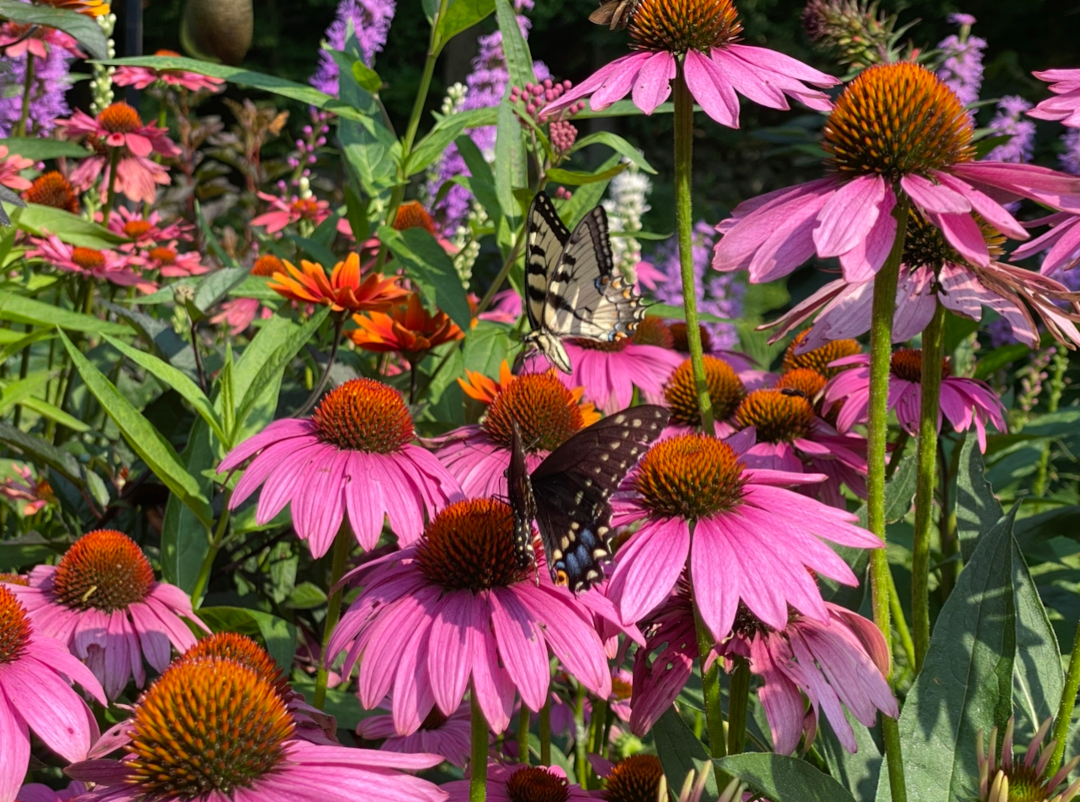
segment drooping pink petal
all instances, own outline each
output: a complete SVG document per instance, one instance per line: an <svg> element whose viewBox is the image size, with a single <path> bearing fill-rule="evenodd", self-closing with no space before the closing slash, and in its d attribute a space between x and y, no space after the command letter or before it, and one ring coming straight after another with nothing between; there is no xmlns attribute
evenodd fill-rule
<svg viewBox="0 0 1080 802"><path fill-rule="evenodd" d="M918 208L925 212L936 213L958 214L970 211L971 205L962 195L941 184L936 184L917 174L910 174L902 177L900 181L901 186Z"/></svg>
<svg viewBox="0 0 1080 802"><path fill-rule="evenodd" d="M823 205L817 215L817 224L813 230L813 239L818 255L824 258L836 256L850 250L867 237L878 218L881 205L885 197L885 180L877 173L856 178L842 185Z"/></svg>
<svg viewBox="0 0 1080 802"><path fill-rule="evenodd" d="M848 251L840 254L839 258L845 280L851 283L860 283L871 280L884 264L891 250L896 236L897 222L893 212L896 202L892 187L886 185L884 197L881 203L877 219L867 235Z"/></svg>
<svg viewBox="0 0 1080 802"><path fill-rule="evenodd" d="M738 128L739 120L739 106L738 99L727 77L713 60L692 49L685 54L683 67L686 83L690 92L708 116L722 125L732 128Z"/></svg>
<svg viewBox="0 0 1080 802"><path fill-rule="evenodd" d="M492 622L502 662L526 706L535 711L542 707L547 697L550 678L549 658L546 643L539 627L527 609L513 592L498 590L490 592L492 608Z"/></svg>
<svg viewBox="0 0 1080 802"><path fill-rule="evenodd" d="M609 594L616 604L624 621L638 621L662 602L676 582L690 550L690 536L687 523L678 518L647 522L619 551L614 572L610 581Z"/></svg>
<svg viewBox="0 0 1080 802"><path fill-rule="evenodd" d="M981 266L987 266L990 262L989 252L983 233L969 214L930 214L931 221L939 227L947 240L961 255L974 264Z"/></svg>
<svg viewBox="0 0 1080 802"><path fill-rule="evenodd" d="M641 66L633 86L632 96L634 104L647 115L651 115L659 104L666 100L671 92L671 81L676 75L676 65L674 57L670 52L661 51L652 54Z"/></svg>

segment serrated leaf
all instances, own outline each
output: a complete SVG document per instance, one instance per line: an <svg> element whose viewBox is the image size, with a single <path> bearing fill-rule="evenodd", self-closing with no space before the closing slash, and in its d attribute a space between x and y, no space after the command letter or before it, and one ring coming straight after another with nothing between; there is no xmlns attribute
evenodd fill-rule
<svg viewBox="0 0 1080 802"><path fill-rule="evenodd" d="M108 45L102 30L95 20L90 17L69 9L27 4L14 0L0 0L0 16L20 24L42 25L60 30L76 39L92 58L103 59L108 57Z"/></svg>
<svg viewBox="0 0 1080 802"><path fill-rule="evenodd" d="M173 447L158 431L97 368L71 342L61 330L59 336L84 383L116 425L129 445L155 475L192 510L203 524L209 527L213 520L212 512L196 478L187 472Z"/></svg>
<svg viewBox="0 0 1080 802"><path fill-rule="evenodd" d="M833 778L815 768L805 761L790 756L768 753L732 755L715 761L716 765L723 771L744 781L756 791L773 802L855 802L850 793Z"/></svg>
<svg viewBox="0 0 1080 802"><path fill-rule="evenodd" d="M420 227L399 231L384 225L379 228L378 235L381 242L388 247L395 257L405 263L407 276L416 283L422 293L429 302L443 311L464 331L470 331L471 313L467 296L450 256L430 233Z"/></svg>

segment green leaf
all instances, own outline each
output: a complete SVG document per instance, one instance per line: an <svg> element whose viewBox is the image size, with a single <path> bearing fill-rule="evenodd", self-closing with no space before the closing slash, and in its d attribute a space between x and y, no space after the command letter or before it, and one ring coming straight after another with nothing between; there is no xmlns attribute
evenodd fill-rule
<svg viewBox="0 0 1080 802"><path fill-rule="evenodd" d="M90 426L47 401L33 396L20 398L17 402L26 409L40 416L54 421L75 432L81 433L90 431ZM86 476L97 476L91 473Z"/></svg>
<svg viewBox="0 0 1080 802"><path fill-rule="evenodd" d="M621 100L602 110L592 111L587 104L584 110L575 115L575 120L595 118L605 118L631 116L639 116L644 113L634 105L633 100ZM485 108L466 111L444 117L436 126L444 124L453 116L459 116L466 117L468 128L495 125L498 112L497 107L485 107ZM673 112L675 105L671 102L661 104L655 109L654 114L664 114ZM695 107L695 111L700 110L699 106Z"/></svg>
<svg viewBox="0 0 1080 802"><path fill-rule="evenodd" d="M45 6L23 4L17 0L0 0L0 16L20 24L42 25L60 30L76 39L92 58L103 59L108 57L108 45L103 31L94 19L72 10Z"/></svg>
<svg viewBox="0 0 1080 802"><path fill-rule="evenodd" d="M0 416L13 406L20 403L25 399L32 396L37 390L43 386L55 375L55 371L46 371L31 372L24 378L8 382L0 381Z"/></svg>
<svg viewBox="0 0 1080 802"><path fill-rule="evenodd" d="M965 563L971 558L981 534L990 530L998 523L1003 511L985 476L985 465L975 437L970 436L965 439L961 450L956 487L955 511L957 523L957 533L961 546L961 556Z"/></svg>
<svg viewBox="0 0 1080 802"><path fill-rule="evenodd" d="M380 241L388 247L395 257L405 263L407 276L414 281L429 302L443 311L466 332L470 330L471 314L466 293L451 258L433 236L421 227L398 231L385 225L379 227L378 236Z"/></svg>
<svg viewBox="0 0 1080 802"><path fill-rule="evenodd" d="M203 607L198 610L199 617L215 632L234 632L259 639L281 669L288 675L291 671L296 646L297 630L295 626L270 614L245 608L221 606L222 607Z"/></svg>
<svg viewBox="0 0 1080 802"><path fill-rule="evenodd" d="M0 422L0 442L4 443L20 452L30 461L48 466L77 486L86 490L100 503L108 503L108 492L103 492L99 477L85 469L71 453L56 447L40 438L22 431L8 424Z"/></svg>
<svg viewBox="0 0 1080 802"><path fill-rule="evenodd" d="M189 594L193 591L204 560L209 551L211 530L177 495L169 494L162 525L160 557L163 578L168 582L177 586ZM209 499L214 490L214 481L203 474L217 464L217 454L211 443L210 429L204 420L197 420L190 433L187 445L181 457L188 473L195 477L201 490Z"/></svg>
<svg viewBox="0 0 1080 802"><path fill-rule="evenodd" d="M132 361L143 368L177 392L190 403L199 416L203 418L226 449L232 447L219 418L209 400L197 384L181 371L152 355L134 348L119 340L106 336L105 339L115 348Z"/></svg>
<svg viewBox="0 0 1080 802"><path fill-rule="evenodd" d="M458 150L470 172L469 181L469 189L493 221L497 220L508 213L513 217L516 207L505 210L500 200L491 168L472 138L468 136L461 136L456 141Z"/></svg>
<svg viewBox="0 0 1080 802"><path fill-rule="evenodd" d="M607 188L609 181L604 179L603 181L585 185L573 193L572 198L561 206L561 215L571 230L587 212L598 204ZM601 172L611 169L620 163L620 156L612 155L596 169Z"/></svg>
<svg viewBox="0 0 1080 802"><path fill-rule="evenodd" d="M359 86L371 93L376 93L382 86L382 80L376 71L368 66L361 60L357 60L353 62L352 69L353 76Z"/></svg>
<svg viewBox="0 0 1080 802"><path fill-rule="evenodd" d="M98 333L122 334L130 331L126 326L101 320L93 316L65 309L13 293L8 293L6 298L0 300L0 320L4 320L44 327L51 329L55 327L72 331Z"/></svg>
<svg viewBox="0 0 1080 802"><path fill-rule="evenodd" d="M208 528L212 523L213 516L206 498L202 492L197 479L187 472L173 447L102 373L71 342L61 330L59 336L88 389L117 426L129 445L148 467L170 490L182 499Z"/></svg>
<svg viewBox="0 0 1080 802"><path fill-rule="evenodd" d="M657 721L652 730L658 756L670 789L680 789L690 771L708 771L709 777L706 783L705 797L712 799L717 797L715 774L710 767L710 757L703 744L693 733L674 708L669 708Z"/></svg>
<svg viewBox="0 0 1080 802"><path fill-rule="evenodd" d="M1047 718L1056 714L1064 687L1060 646L1046 610L1019 546L1014 540L1012 553L1014 601L1016 609L1016 657L1014 691L1018 704L1025 712L1034 731Z"/></svg>
<svg viewBox="0 0 1080 802"><path fill-rule="evenodd" d="M598 144L606 145L622 156L628 159L642 170L651 174L656 174L656 170L647 161L641 151L622 137L611 132L603 131L585 136L577 140L571 149L570 155L591 145Z"/></svg>
<svg viewBox="0 0 1080 802"><path fill-rule="evenodd" d="M1015 343L1013 344L1000 346L980 358L975 366L974 378L984 379L1013 362L1021 359L1032 352L1025 344Z"/></svg>
<svg viewBox="0 0 1080 802"><path fill-rule="evenodd" d="M510 77L510 84L523 87L528 83L535 83L536 79L531 56L528 45L522 34L515 10L508 0L495 0L495 8L498 25L502 38L502 47Z"/></svg>
<svg viewBox="0 0 1080 802"><path fill-rule="evenodd" d="M496 135L494 175L497 197L504 216L513 219L519 217L518 208L514 196L515 189L527 186L527 165L521 125L509 103L500 104Z"/></svg>
<svg viewBox="0 0 1080 802"><path fill-rule="evenodd" d="M855 736L857 747L856 753L849 753L840 743L828 718L823 716L819 720L820 730L815 745L823 754L831 776L841 783L857 799L873 799L879 779L882 762L882 757L869 729L853 717L849 711L844 710L845 717Z"/></svg>
<svg viewBox="0 0 1080 802"><path fill-rule="evenodd" d="M438 22L436 34L436 40L440 48L456 35L464 31L487 18L495 9L495 0L454 0L450 5L445 14Z"/></svg>
<svg viewBox="0 0 1080 802"><path fill-rule="evenodd" d="M357 41L352 37L346 43L349 53L335 51L331 53L339 68L339 83L341 99L361 111L364 116L359 120L340 120L338 126L338 136L345 161L366 193L372 197L378 197L395 184L401 145L384 121L377 102L371 93L361 87L353 77L352 64L361 60Z"/></svg>
<svg viewBox="0 0 1080 802"><path fill-rule="evenodd" d="M714 761L723 771L746 782L753 789L773 802L854 802L854 798L839 782L815 768L805 761L786 755L768 753L731 755Z"/></svg>
<svg viewBox="0 0 1080 802"><path fill-rule="evenodd" d="M160 70L182 70L219 78L234 84L272 93L336 114L340 117L353 120L364 120L367 115L343 101L321 92L308 85L242 68L228 66L180 56L139 56L106 60L101 60L103 64L117 66L136 66L149 67Z"/></svg>
<svg viewBox="0 0 1080 802"><path fill-rule="evenodd" d="M36 161L42 161L60 158L80 158L92 155L92 151L76 143L65 141L32 137L10 137L5 139L0 139L0 145L7 147L9 153L15 154Z"/></svg>
<svg viewBox="0 0 1080 802"><path fill-rule="evenodd" d="M229 291L248 278L250 271L242 267L234 267L214 271L199 279L195 289L194 305L201 313L206 314L228 295Z"/></svg>
<svg viewBox="0 0 1080 802"><path fill-rule="evenodd" d="M1015 542L1011 533L1016 507L980 537L971 557L937 619L924 665L907 697L899 722L908 798L912 802L952 802L977 796L976 740L980 730L988 735L992 727L1003 728L1012 712L1012 685L1017 643L1016 632L1017 618L1013 588ZM887 768L883 766L877 792L877 802L891 800Z"/></svg>
<svg viewBox="0 0 1080 802"><path fill-rule="evenodd" d="M459 115L451 115L451 124L440 128L434 128L414 146L413 150L409 156L406 173L409 177L421 172L442 157L450 143L456 140L464 130L466 121L458 119Z"/></svg>
<svg viewBox="0 0 1080 802"><path fill-rule="evenodd" d="M19 228L36 236L45 236L46 232L55 235L63 242L79 247L85 247L97 250L107 250L126 240L122 237L97 224L60 209L29 203L22 211L18 223Z"/></svg>
<svg viewBox="0 0 1080 802"><path fill-rule="evenodd" d="M465 368L489 376L498 376L500 367L513 343L508 328L504 325L484 320L479 320L476 327L470 331L464 341L463 354Z"/></svg>
<svg viewBox="0 0 1080 802"><path fill-rule="evenodd" d="M549 169L546 174L550 182L573 186L579 186L604 181L608 181L625 170L627 166L624 162L611 168L594 173L588 172L566 170L558 168Z"/></svg>
<svg viewBox="0 0 1080 802"><path fill-rule="evenodd" d="M15 571L26 566L34 566L45 562L56 555L56 551L46 543L25 543L3 542L0 546L0 571L6 572Z"/></svg>

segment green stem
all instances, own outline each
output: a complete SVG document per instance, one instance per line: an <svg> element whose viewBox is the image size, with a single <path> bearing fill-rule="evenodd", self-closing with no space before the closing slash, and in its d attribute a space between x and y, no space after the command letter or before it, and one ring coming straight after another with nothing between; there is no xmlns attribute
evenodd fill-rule
<svg viewBox="0 0 1080 802"><path fill-rule="evenodd" d="M529 750L529 736L531 712L523 701L520 706L517 730L518 762L524 765L528 765L530 761Z"/></svg>
<svg viewBox="0 0 1080 802"><path fill-rule="evenodd" d="M893 624L910 666L915 667L915 648L900 599L896 589L895 581L890 570L888 574L890 606Z"/></svg>
<svg viewBox="0 0 1080 802"><path fill-rule="evenodd" d="M334 333L331 351L325 368L318 384L313 390L302 407L297 410L292 417L300 417L307 413L318 401L329 380L331 370L334 364L342 338L344 322L347 313L343 311L333 315L334 323Z"/></svg>
<svg viewBox="0 0 1080 802"><path fill-rule="evenodd" d="M68 412L68 406L74 386L75 363L69 360L67 369L62 380L62 391L58 390L60 401L59 406L62 411ZM77 301L77 308L87 315L91 314L93 306L93 278L86 278L83 283L80 296ZM53 430L51 426L54 422L50 421L49 435L55 434L55 438L50 437L51 442L55 445L59 445L63 443L71 432L62 425ZM85 341L85 336L74 341L76 346L82 346Z"/></svg>
<svg viewBox="0 0 1080 802"><path fill-rule="evenodd" d="M710 435L714 433L712 404L706 379L697 310L697 296L693 260L693 226L691 184L692 180L693 121L693 99L685 80L682 63L678 64L674 87L674 143L676 218L687 339L703 431Z"/></svg>
<svg viewBox="0 0 1080 802"><path fill-rule="evenodd" d="M955 508L951 499L951 488L953 479L958 473L963 440L959 439L953 445L952 456L947 465L942 453L942 476L940 482L942 497L939 524L939 537L941 544L942 558L941 577L938 590L940 604L944 604L956 583L961 571L959 541L957 535L957 521Z"/></svg>
<svg viewBox="0 0 1080 802"><path fill-rule="evenodd" d="M889 256L875 278L872 305L868 427L868 529L885 541L885 472L888 425L888 389L892 348L892 332L896 293L909 213L907 196L897 191L899 201L893 211L897 224L897 232ZM871 585L874 620L882 633L891 656L890 583L886 551L884 547L873 550L871 557ZM906 802L907 798L898 728L895 720L882 716L882 731L886 749L892 802Z"/></svg>
<svg viewBox="0 0 1080 802"><path fill-rule="evenodd" d="M110 153L108 186L106 203L103 212L103 218L102 225L107 227L109 219L115 205L116 185L116 175L120 152L120 148L111 148Z"/></svg>
<svg viewBox="0 0 1080 802"><path fill-rule="evenodd" d="M699 668L701 675L710 754L712 758L721 758L727 754L721 705L720 678L720 660L715 660L707 671L706 662L715 645L714 638L702 616L696 600L696 594L693 594L693 609L699 661ZM717 788L723 788L728 779L714 764Z"/></svg>
<svg viewBox="0 0 1080 802"><path fill-rule="evenodd" d="M938 302L933 316L922 336L921 403L918 442L912 569L912 605L915 672L921 671L930 640L929 576L930 572L930 545L934 498L937 482L938 426L944 345L945 308Z"/></svg>
<svg viewBox="0 0 1080 802"><path fill-rule="evenodd" d="M885 476L886 481L890 480L899 464L902 460L907 445L910 438L906 430L901 429L894 442L894 448L890 454Z"/></svg>
<svg viewBox="0 0 1080 802"><path fill-rule="evenodd" d="M344 576L347 558L352 541L352 533L346 519L342 524L335 538L333 547L330 585L330 592L316 679L316 684L313 701L314 706L320 710L324 708L329 673L327 655L329 641L340 617L344 589L339 586L340 580Z"/></svg>
<svg viewBox="0 0 1080 802"><path fill-rule="evenodd" d="M730 676L728 728L728 754L739 754L744 751L751 676L750 666L748 661L742 658L735 658L734 670Z"/></svg>
<svg viewBox="0 0 1080 802"><path fill-rule="evenodd" d="M540 710L539 723L540 757L540 763L544 766L551 766L551 734L550 711L550 696L548 696Z"/></svg>
<svg viewBox="0 0 1080 802"><path fill-rule="evenodd" d="M476 309L478 315L487 310L496 294L504 283L511 269L516 262L522 251L527 233L527 225L523 222L510 252ZM541 181L538 185L536 192L541 191L546 181Z"/></svg>
<svg viewBox="0 0 1080 802"><path fill-rule="evenodd" d="M193 605L196 609L200 606L211 574L213 564L223 544L231 513L229 506L232 490L226 488L223 499L223 512L211 540L209 549L202 563L199 574L191 594Z"/></svg>
<svg viewBox="0 0 1080 802"><path fill-rule="evenodd" d="M21 137L26 135L31 102L32 88L35 78L35 55L31 52L27 51L27 55L24 85L21 104L20 115L15 131L15 135Z"/></svg>
<svg viewBox="0 0 1080 802"><path fill-rule="evenodd" d="M485 802L486 796L487 763L488 743L488 725L479 704L477 692L473 686L470 696L471 702L471 740L472 744L470 770L469 802Z"/></svg>
<svg viewBox="0 0 1080 802"><path fill-rule="evenodd" d="M587 694L585 686L579 683L576 688L576 695L574 712L575 740L575 771L581 785L586 791L589 787L589 779L587 755L589 744L588 734L584 722L584 708Z"/></svg>
<svg viewBox="0 0 1080 802"><path fill-rule="evenodd" d="M1058 712L1054 723L1051 738L1057 742L1050 761L1043 775L1044 779L1051 777L1057 772L1061 765L1078 692L1080 688L1080 624L1078 624L1073 643L1063 691Z"/></svg>
<svg viewBox="0 0 1080 802"><path fill-rule="evenodd" d="M28 343L22 351L19 372L19 381L26 379L28 372L33 343ZM13 414L13 427L18 428L21 420L22 404L17 404ZM27 334L31 333L34 327L30 324L25 324L25 330Z"/></svg>
<svg viewBox="0 0 1080 802"><path fill-rule="evenodd" d="M602 756L605 742L605 723L607 718L608 708L607 700L601 699L595 699L591 715L591 744L589 750L592 754ZM591 764L587 761L587 773L590 779L590 786L599 787L599 782Z"/></svg>

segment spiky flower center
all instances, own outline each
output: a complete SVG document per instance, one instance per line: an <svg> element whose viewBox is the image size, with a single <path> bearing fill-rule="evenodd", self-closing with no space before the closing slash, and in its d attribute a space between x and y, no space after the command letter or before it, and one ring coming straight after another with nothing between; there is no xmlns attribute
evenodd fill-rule
<svg viewBox="0 0 1080 802"><path fill-rule="evenodd" d="M506 794L510 802L565 802L569 799L570 791L567 779L541 767L525 767L516 771L507 779Z"/></svg>
<svg viewBox="0 0 1080 802"><path fill-rule="evenodd" d="M276 273L285 273L286 269L281 259L273 254L266 254L259 257L255 262L251 270L252 275L263 277L271 277Z"/></svg>
<svg viewBox="0 0 1080 802"><path fill-rule="evenodd" d="M799 333L791 342L786 350L783 358L782 367L784 371L791 371L798 368L809 368L829 379L841 372L844 367L830 367L830 363L836 360L861 353L861 349L857 341L853 339L834 340L821 347L799 354L794 353L798 346L806 337L807 331Z"/></svg>
<svg viewBox="0 0 1080 802"><path fill-rule="evenodd" d="M1021 760L1014 760L1013 765L1007 772L1007 785L1008 791L1007 802L1043 802L1052 798L1055 788L1050 788L1042 775L1036 771L1036 765L1029 766Z"/></svg>
<svg viewBox="0 0 1080 802"><path fill-rule="evenodd" d="M921 383L922 371L922 349L901 348L892 355L890 365L891 373L900 380L916 383ZM951 376L951 364L947 357L942 360L942 374L943 378Z"/></svg>
<svg viewBox="0 0 1080 802"><path fill-rule="evenodd" d="M762 389L749 393L739 406L735 414L735 422L741 428L752 426L756 427L757 440L772 443L789 442L807 435L814 421L814 410L810 402L801 394L791 394L779 389Z"/></svg>
<svg viewBox="0 0 1080 802"><path fill-rule="evenodd" d="M892 183L909 174L925 175L974 158L972 145L973 121L956 96L934 73L916 64L905 62L877 65L867 68L848 85L837 101L824 127L823 148L831 155L826 163L851 179L860 175L879 174Z"/></svg>
<svg viewBox="0 0 1080 802"><path fill-rule="evenodd" d="M404 230L412 228L423 228L434 236L437 232L434 220L428 211L417 201L407 201L400 205L396 214L393 226L396 230Z"/></svg>
<svg viewBox="0 0 1080 802"><path fill-rule="evenodd" d="M724 420L734 412L745 394L745 388L732 367L720 358L704 356L705 375L715 419ZM671 421L676 424L691 426L700 425L700 415L697 402L697 393L690 360L686 359L673 373L664 390L665 401L671 409Z"/></svg>
<svg viewBox="0 0 1080 802"><path fill-rule="evenodd" d="M676 321L669 324L669 329L672 335L673 341L673 349L681 353L689 353L689 346L687 336L687 328L685 322L680 321ZM711 335L707 329L699 325L699 334L701 341L703 351L707 353L713 351L712 339Z"/></svg>
<svg viewBox="0 0 1080 802"><path fill-rule="evenodd" d="M571 342L580 347L585 349L602 351L607 352L621 352L632 342L631 338L625 337L621 337L610 342L599 341L582 338L572 338Z"/></svg>
<svg viewBox="0 0 1080 802"><path fill-rule="evenodd" d="M653 345L669 350L674 349L674 337L669 327L659 318L655 316L647 316L640 321L631 338L634 343L642 345Z"/></svg>
<svg viewBox="0 0 1080 802"><path fill-rule="evenodd" d="M752 613L746 605L740 601L738 605L735 618L733 624L732 631L749 639L760 633L769 633L774 631Z"/></svg>
<svg viewBox="0 0 1080 802"><path fill-rule="evenodd" d="M139 700L132 719L132 741L125 747L131 757L124 763L132 773L128 781L139 788L145 800L187 799L231 794L238 789L247 789L286 760L284 744L292 735L295 726L284 702L272 685L251 669L231 660L208 657L178 662L168 669Z"/></svg>
<svg viewBox="0 0 1080 802"><path fill-rule="evenodd" d="M429 523L416 551L419 568L429 582L450 590L470 590L474 592L497 587L506 587L528 578L528 572L518 568L514 553L514 515L509 505L497 499L485 498L455 502L444 509Z"/></svg>
<svg viewBox="0 0 1080 802"><path fill-rule="evenodd" d="M519 426L524 444L530 450L552 451L584 426L582 408L574 394L560 382L553 369L543 373L521 375L514 379L497 395L488 408L482 426L495 441L507 449L511 446L514 421Z"/></svg>
<svg viewBox="0 0 1080 802"><path fill-rule="evenodd" d="M627 30L632 39L631 47L638 50L670 52L681 55L692 49L709 55L711 48L722 47L737 41L742 28L736 9L731 0L641 0L631 17Z"/></svg>
<svg viewBox="0 0 1080 802"><path fill-rule="evenodd" d="M296 214L302 219L314 220L317 219L320 211L317 198L313 196L306 198L297 198L293 200L291 206L292 212Z"/></svg>
<svg viewBox="0 0 1080 802"><path fill-rule="evenodd" d="M105 263L105 259L104 254L100 251L84 247L74 247L71 256L71 260L80 267L88 271L98 270L104 267Z"/></svg>
<svg viewBox="0 0 1080 802"><path fill-rule="evenodd" d="M0 573L0 584L9 584L27 587L29 586L29 582L27 578L21 575L13 573Z"/></svg>
<svg viewBox="0 0 1080 802"><path fill-rule="evenodd" d="M788 394L797 394L812 400L825 386L827 382L825 377L811 368L796 368L785 373L778 379L775 385L775 389L788 392Z"/></svg>
<svg viewBox="0 0 1080 802"><path fill-rule="evenodd" d="M409 411L400 393L387 385L371 379L359 378L348 381L326 394L313 413L312 419L318 438L341 449L384 454L396 453L414 437L414 427Z"/></svg>
<svg viewBox="0 0 1080 802"><path fill-rule="evenodd" d="M632 484L649 509L662 516L690 519L704 518L733 508L740 502L746 480L738 454L728 445L704 434L688 433L663 440L652 447L641 460Z"/></svg>
<svg viewBox="0 0 1080 802"><path fill-rule="evenodd" d="M926 221L918 211L912 209L910 213L904 241L903 263L912 268L925 266L938 273L944 264L963 264L967 261L947 242L940 228ZM992 259L999 259L1003 252L1004 236L980 218L976 217Z"/></svg>
<svg viewBox="0 0 1080 802"><path fill-rule="evenodd" d="M660 761L655 755L639 754L627 758L616 764L607 778L603 795L607 802L656 802L663 772Z"/></svg>
<svg viewBox="0 0 1080 802"><path fill-rule="evenodd" d="M116 102L104 109L98 116L98 121L107 132L114 133L133 133L144 126L136 110L125 102Z"/></svg>
<svg viewBox="0 0 1080 802"><path fill-rule="evenodd" d="M24 197L27 202L64 210L76 214L79 210L79 203L78 196L70 183L59 171L49 171L36 178L30 188L26 190Z"/></svg>
<svg viewBox="0 0 1080 802"><path fill-rule="evenodd" d="M137 239L146 235L153 227L149 221L139 219L125 221L123 228L124 232L130 239Z"/></svg>
<svg viewBox="0 0 1080 802"><path fill-rule="evenodd" d="M166 247L157 247L152 249L149 253L150 258L162 265L171 265L175 263L177 256L175 251Z"/></svg>
<svg viewBox="0 0 1080 802"><path fill-rule="evenodd" d="M23 606L12 591L0 584L0 665L15 661L21 656L29 642L32 631L31 624Z"/></svg>
<svg viewBox="0 0 1080 802"><path fill-rule="evenodd" d="M184 653L180 659L186 661L198 660L204 658L219 658L235 662L251 670L260 678L268 682L283 699L287 699L292 693L287 677L268 652L247 636L231 632L220 632L201 639Z"/></svg>
<svg viewBox="0 0 1080 802"><path fill-rule="evenodd" d="M127 609L130 605L143 602L153 587L154 577L151 565L139 547L131 538L115 530L97 530L86 534L72 545L61 559L53 578L53 589L58 601L73 609L109 612Z"/></svg>

